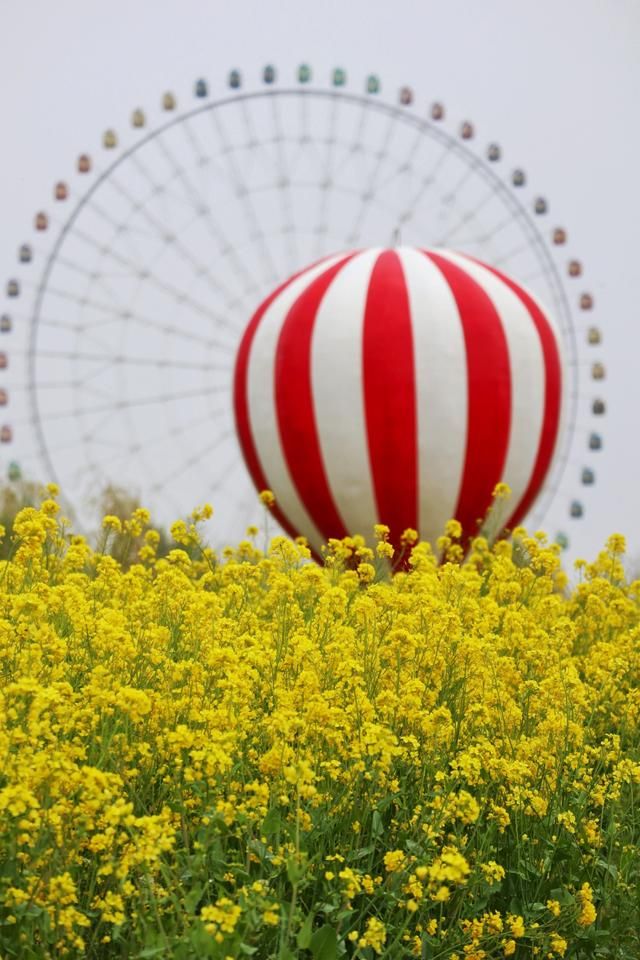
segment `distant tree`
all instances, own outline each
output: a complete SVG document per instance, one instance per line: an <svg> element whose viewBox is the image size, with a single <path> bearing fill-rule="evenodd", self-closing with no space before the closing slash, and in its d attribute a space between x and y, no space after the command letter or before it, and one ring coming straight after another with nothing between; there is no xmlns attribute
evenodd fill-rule
<svg viewBox="0 0 640 960"><path fill-rule="evenodd" d="M5 528L5 535L0 542L0 559L6 559L10 556L12 549L12 544L11 540L15 518L18 512L25 507L37 505L40 501L43 489L41 485L30 481L19 480L0 487L0 524Z"/></svg>
<svg viewBox="0 0 640 960"><path fill-rule="evenodd" d="M107 539L105 530L98 538L98 547L107 548L107 552L126 567L137 561L139 552L146 542L144 532L132 533L128 522L141 506L139 498L126 489L109 483L96 500L97 515L101 524L103 517L116 517L121 523L121 530L111 530L111 534ZM164 529L156 527L159 539L155 555L164 556L171 548L171 538Z"/></svg>
<svg viewBox="0 0 640 960"><path fill-rule="evenodd" d="M136 525L129 522L141 505L137 496L121 487L109 483L95 498L90 506L95 510L97 532L89 536L92 546L100 550L105 550L126 567L137 561L140 549L149 541L145 537L145 531L135 532ZM0 559L8 559L14 548L12 541L15 516L24 508L37 506L48 494L45 486L33 481L21 479L0 486L0 522L6 533L0 541ZM154 549L157 556L165 556L174 545L168 532L161 528L155 528L157 535ZM102 521L105 516L117 518L120 526L112 525L108 531L103 528Z"/></svg>

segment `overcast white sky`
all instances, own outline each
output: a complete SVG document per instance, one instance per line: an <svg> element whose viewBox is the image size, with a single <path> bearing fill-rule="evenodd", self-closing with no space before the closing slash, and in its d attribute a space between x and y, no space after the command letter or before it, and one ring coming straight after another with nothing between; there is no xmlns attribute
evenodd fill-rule
<svg viewBox="0 0 640 960"><path fill-rule="evenodd" d="M640 4L635 0L538 0L534 3L509 0L394 0L282 0L278 2L199 0L111 0L107 5L93 0L0 0L0 67L3 175L0 181L0 276L13 274L17 244L29 237L34 211L49 202L53 182L68 175L80 149L96 150L106 126L126 126L133 106L155 107L164 89L190 98L194 79L202 75L221 91L229 67L257 74L264 62L274 62L284 75L306 60L321 74L340 64L358 78L373 70L392 88L409 82L427 99L443 99L451 116L473 120L483 138L500 140L513 160L519 159L553 205L554 219L570 228L573 252L586 263L585 285L593 291L605 336L609 414L605 427L605 448L598 461L598 487L589 500L588 515L573 539L582 551L592 554L611 530L626 532L633 553L640 554L640 411L638 269L640 242L640 194L637 169L640 152Z"/></svg>

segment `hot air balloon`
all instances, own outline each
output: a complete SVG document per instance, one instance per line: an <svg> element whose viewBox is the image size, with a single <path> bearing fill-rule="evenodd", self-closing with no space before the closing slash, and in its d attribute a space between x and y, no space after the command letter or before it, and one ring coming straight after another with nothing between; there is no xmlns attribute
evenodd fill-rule
<svg viewBox="0 0 640 960"><path fill-rule="evenodd" d="M274 490L277 519L291 535L304 534L317 554L327 538L359 533L369 537L375 523L388 524L395 545L408 527L433 543L452 516L460 521L465 539L474 535L491 506L494 487L503 480L513 491L504 525L511 528L521 522L542 487L559 440L562 408L562 364L559 337L550 316L531 294L501 272L470 257L447 251L401 247L347 252L334 255L299 272L274 291L255 312L240 343L234 374L234 402L237 431L247 466L257 488Z"/></svg>

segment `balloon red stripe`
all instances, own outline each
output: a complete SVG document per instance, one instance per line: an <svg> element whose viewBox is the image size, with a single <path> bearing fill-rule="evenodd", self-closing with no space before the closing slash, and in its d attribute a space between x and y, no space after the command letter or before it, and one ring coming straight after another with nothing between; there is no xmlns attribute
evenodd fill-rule
<svg viewBox="0 0 640 960"><path fill-rule="evenodd" d="M282 284L265 300L261 304L252 317L241 340L237 355L234 374L234 409L236 428L245 462L257 491L262 491L269 488L269 484L257 452L250 423L248 397L248 371L251 348L259 324L266 311L287 286L305 271L299 271ZM284 530L293 538L299 535L279 508L277 502L271 511Z"/></svg>
<svg viewBox="0 0 640 960"><path fill-rule="evenodd" d="M451 513L461 522L468 541L491 506L494 484L506 479L515 489L511 525L519 524L530 509L548 473L558 441L562 400L562 360L555 327L530 295L498 270L481 263L485 276L458 254L425 250L415 253L375 250L341 270L354 255L350 250L319 264L310 278L304 270L281 286L257 309L241 342L235 369L234 409L238 435L247 466L257 488L282 485L282 502L297 528L276 507L275 516L291 535L308 533L314 541L355 531L370 536L375 521L389 524L395 545L404 528L423 522L433 534ZM417 409L418 398L424 396L428 409Z"/></svg>
<svg viewBox="0 0 640 960"><path fill-rule="evenodd" d="M562 393L562 374L560 357L556 337L546 317L538 305L524 289L510 280L505 274L486 264L486 268L497 276L510 288L527 308L539 337L543 355L545 377L543 421L535 463L529 483L508 524L510 530L519 525L527 513L541 488L552 460L559 433Z"/></svg>
<svg viewBox="0 0 640 960"><path fill-rule="evenodd" d="M383 251L377 259L370 277L364 317L362 357L363 387L369 454L379 522L389 525L391 541L398 547L402 532L408 527L417 528L418 504L417 427L414 354L410 305L401 261L394 251ZM369 536L371 531L357 531Z"/></svg>
<svg viewBox="0 0 640 960"><path fill-rule="evenodd" d="M511 415L511 375L507 342L500 317L491 299L469 274L452 262L431 251L423 251L442 271L455 299L463 328L466 355L468 388L467 441L461 486L455 516L468 537L473 537L492 503L492 494L495 487L502 479L509 439ZM448 401L455 403L455 396Z"/></svg>
<svg viewBox="0 0 640 960"><path fill-rule="evenodd" d="M300 497L316 526L325 538L342 538L349 534L337 508L330 489L323 461L314 409L311 361L311 346L317 312L324 296L335 276L355 254L350 254L329 268L305 288L288 312L282 327L277 345L274 374L276 407L281 441L289 472Z"/></svg>

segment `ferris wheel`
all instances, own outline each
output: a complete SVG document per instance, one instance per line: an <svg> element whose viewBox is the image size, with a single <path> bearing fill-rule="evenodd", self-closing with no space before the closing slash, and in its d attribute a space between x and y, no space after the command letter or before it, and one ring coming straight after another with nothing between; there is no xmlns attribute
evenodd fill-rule
<svg viewBox="0 0 640 960"><path fill-rule="evenodd" d="M216 508L215 541L236 541L261 514L235 435L231 397L234 360L240 338L255 307L277 285L306 264L344 249L394 243L457 249L509 273L546 303L561 330L568 372L565 441L530 525L550 518L559 541L566 545L571 522L583 517L596 476L595 459L604 442L599 425L607 409L600 389L605 376L593 294L584 286L583 263L569 253L569 232L553 220L549 200L530 187L526 170L505 157L500 143L485 140L467 118L450 122L442 102L424 103L409 86L388 93L376 74L353 81L341 67L320 83L306 64L292 77L280 78L270 64L250 83L235 69L216 87L199 78L186 101L167 91L152 115L135 108L125 131L106 130L98 151L79 154L74 175L55 183L50 202L34 216L35 238L20 245L0 318L0 417L0 435L9 482L23 477L58 482L80 525L90 524L90 497L110 483L138 495L162 523L186 513L196 504L210 500Z"/></svg>

